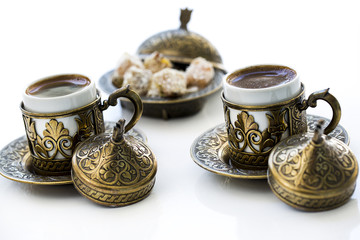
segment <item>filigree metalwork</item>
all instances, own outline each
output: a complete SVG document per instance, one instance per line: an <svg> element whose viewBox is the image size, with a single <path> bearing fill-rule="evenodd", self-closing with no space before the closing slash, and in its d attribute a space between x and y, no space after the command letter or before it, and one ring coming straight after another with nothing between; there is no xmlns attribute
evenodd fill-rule
<svg viewBox="0 0 360 240"><path fill-rule="evenodd" d="M259 130L259 125L254 121L254 117L250 115L246 111L242 111L241 113L237 115L237 119L234 123L234 125L230 123L229 126L229 143L232 148L236 148L239 152L243 151L248 147L256 154L268 153L275 144L279 142L283 133L287 128L287 124L285 121L285 115L286 111L281 111L271 112L271 114L266 114L269 122L269 127L262 131ZM227 109L227 118L230 118L229 112Z"/></svg>
<svg viewBox="0 0 360 240"><path fill-rule="evenodd" d="M94 111L94 121L96 124L94 125L95 129L95 135L102 133L106 130L105 123L103 117L102 111L98 108L95 108Z"/></svg>
<svg viewBox="0 0 360 240"><path fill-rule="evenodd" d="M109 206L121 206L130 204L141 200L146 197L154 185L157 166L155 158L150 149L142 142L130 137L124 137L125 125L125 120L120 120L115 127L112 135L108 134L100 134L92 137L81 143L74 154L72 161L73 164L72 175L76 188L86 197L98 203Z"/></svg>
<svg viewBox="0 0 360 240"><path fill-rule="evenodd" d="M334 146L335 143L330 140L324 148L320 148L312 143L309 144L308 138L304 138L300 139L304 141L301 146L295 145L287 140L280 148L284 151L275 153L273 163L277 173L279 174L279 178L283 179L293 186L313 191L320 190L328 190L337 188L347 182L354 172L356 162L346 146L338 145ZM311 159L312 154L319 157L317 160ZM316 164L313 166L309 165Z"/></svg>
<svg viewBox="0 0 360 240"><path fill-rule="evenodd" d="M191 147L191 154L193 161L201 167L211 172L221 175L229 177L237 178L254 179L266 179L267 175L267 170L260 170L242 169L234 167L230 162L229 156L228 139L226 128L225 124L221 124L206 132L197 138L194 142Z"/></svg>
<svg viewBox="0 0 360 240"><path fill-rule="evenodd" d="M358 169L356 158L347 145L334 138L324 137L316 130L314 135L307 133L293 136L281 142L274 148L269 160L269 183L273 191L281 200L294 207L308 211L320 211L334 208L343 204L349 199L355 189L355 185Z"/></svg>
<svg viewBox="0 0 360 240"><path fill-rule="evenodd" d="M136 182L143 180L143 178L149 174L152 169L153 161L153 157L154 157L149 149L144 147L141 142L136 142L130 146L129 143L120 146L112 144L110 141L111 136L103 137L105 136L94 137L93 139L98 145L89 144L89 146L84 146L76 155L78 167L85 175L93 181L106 185L126 186L134 184ZM106 155L108 157L100 162L99 158ZM114 157L118 161L113 161ZM135 154L136 158L132 155Z"/></svg>
<svg viewBox="0 0 360 240"><path fill-rule="evenodd" d="M52 119L45 124L45 129L43 132L43 139L36 133L35 128L31 129L34 131L32 134L36 135L36 141L31 143L37 158L44 160L53 160L59 152L64 158L69 158L72 156L65 152L73 147L73 138L69 134L69 130L65 128L62 122L58 122L57 120ZM34 125L33 121L31 124Z"/></svg>
<svg viewBox="0 0 360 240"><path fill-rule="evenodd" d="M24 120L25 124L31 151L34 159L33 164L35 168L41 171L61 172L66 171L70 171L71 167L70 158L71 160L71 154L68 152L71 151L74 145L73 137L69 135L69 130L64 127L63 123L56 120L52 118L49 122L45 123L45 129L43 132L43 138L37 133L35 127L35 123L30 117L24 116Z"/></svg>
<svg viewBox="0 0 360 240"><path fill-rule="evenodd" d="M32 162L35 170L37 173L45 175L57 175L70 174L72 153L78 143L93 135L97 134L104 131L104 123L102 113L99 109L100 98L89 105L82 108L58 114L40 114L30 113L22 109L23 111L23 118L31 154L33 158ZM76 132L72 135L70 135L70 130L63 124L64 119L68 119L74 117L74 122L76 122L77 128ZM36 121L45 119L49 119L44 124L43 132L39 132L36 128Z"/></svg>
<svg viewBox="0 0 360 240"><path fill-rule="evenodd" d="M290 205L301 210L312 211L320 211L332 209L342 205L349 200L355 189L355 185L351 188L345 190L342 195L321 199L316 199L318 198L313 199L308 197L296 194L295 193L284 188L272 179L269 179L269 184L275 195L280 199L287 202Z"/></svg>
<svg viewBox="0 0 360 240"><path fill-rule="evenodd" d="M150 193L155 183L155 178L146 187L134 192L121 194L107 193L103 191L98 191L92 188L87 185L77 177L73 177L74 185L78 191L80 191L83 195L92 200L100 204L106 205L110 205L123 206L135 203L141 199L146 198Z"/></svg>
<svg viewBox="0 0 360 240"><path fill-rule="evenodd" d="M224 106L225 120L228 130L229 145L230 157L235 165L242 168L267 168L269 155L274 146L283 138L284 132L287 136L306 131L306 115L304 111L298 111L297 106L303 98L304 94L302 92L299 96L285 103L266 106L244 106L233 104L222 98ZM259 125L251 112L263 112L267 119L267 126L262 132L259 128ZM230 119L230 111L238 111L238 113L235 120Z"/></svg>
<svg viewBox="0 0 360 240"><path fill-rule="evenodd" d="M33 159L29 151L27 136L24 136L14 140L4 147L0 152L0 174L5 177L13 181L31 184L44 185L53 185L72 184L71 176L69 175L50 176L40 175L36 174L33 169L32 164ZM136 129L132 129L124 135L131 136L140 141L146 142L146 136L140 131ZM111 122L105 122L105 132L110 133L115 123Z"/></svg>
<svg viewBox="0 0 360 240"><path fill-rule="evenodd" d="M229 142L231 159L237 159L233 162L254 166L262 166L266 167L267 165L268 156L273 147L280 141L283 134L288 128L288 124L285 118L288 109L283 109L273 110L266 114L268 121L268 127L262 131L259 130L259 126L255 121L254 117L246 111L241 112L237 115L237 119L232 125L230 118L230 112L227 106L224 106L228 125Z"/></svg>
<svg viewBox="0 0 360 240"><path fill-rule="evenodd" d="M78 129L78 133L75 138L79 142L84 140L94 134L94 129L95 129L92 117L93 112L91 111L87 111L89 112L83 112L79 113L75 120L77 124Z"/></svg>
<svg viewBox="0 0 360 240"><path fill-rule="evenodd" d="M237 168L232 165L229 157L227 128L225 123L223 123L212 128L200 135L193 143L190 150L193 161L201 167L208 171L228 177L237 178L249 178L266 179L267 175L267 169L251 169ZM346 130L339 124L336 129L328 135L336 138L349 145L349 139ZM309 132L313 132L315 123L321 118L313 115L307 115L308 129ZM326 120L327 124L331 120Z"/></svg>
<svg viewBox="0 0 360 240"><path fill-rule="evenodd" d="M307 128L307 118L305 113L304 115L302 110L301 112L297 107L293 107L289 108L291 119L289 119L289 124L291 125L290 129L289 127L290 135L293 135L305 132ZM303 97L302 99L299 101L302 101Z"/></svg>

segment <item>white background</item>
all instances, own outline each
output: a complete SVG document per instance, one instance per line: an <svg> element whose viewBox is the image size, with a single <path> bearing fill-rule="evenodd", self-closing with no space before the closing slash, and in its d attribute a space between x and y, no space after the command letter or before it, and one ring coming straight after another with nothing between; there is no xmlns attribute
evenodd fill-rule
<svg viewBox="0 0 360 240"><path fill-rule="evenodd" d="M225 67L230 71L252 64L274 63L292 66L299 72L309 94L314 91L330 87L331 93L337 97L342 107L341 123L348 131L351 141L350 145L356 156L360 158L359 112L360 26L360 8L356 1L304 1L194 1L65 1L2 1L0 3L0 72L1 86L0 149L19 136L25 135L19 107L22 89L30 82L46 76L62 73L78 73L86 75L96 82L105 72L114 68L121 54L125 52L134 53L143 40L158 32L179 27L180 8L188 7L194 10L188 28L210 40L222 55ZM126 207L113 209L99 206L80 196L72 186L38 186L19 183L0 177L0 239L226 239L360 239L359 188L347 204L335 210L318 213L300 212L285 205L274 196L265 181L236 180L215 175L200 168L191 159L189 149L194 139L205 131L224 121L221 101L218 94L210 98L202 111L194 116L166 121L143 117L136 126L148 136L149 144L158 159L157 181L150 196L142 202ZM318 108L307 112L331 118L330 108L325 104L319 104ZM121 110L117 107L105 113L106 120L118 120L121 116Z"/></svg>

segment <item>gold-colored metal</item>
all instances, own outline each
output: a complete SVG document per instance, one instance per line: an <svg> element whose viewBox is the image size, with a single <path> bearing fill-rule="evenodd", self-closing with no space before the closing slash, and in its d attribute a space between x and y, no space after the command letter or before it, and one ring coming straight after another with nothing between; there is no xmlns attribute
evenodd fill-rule
<svg viewBox="0 0 360 240"><path fill-rule="evenodd" d="M105 129L102 111L106 110L110 106L116 106L118 97L125 97L134 102L135 112L131 120L126 126L126 131L132 128L140 118L142 111L142 104L139 96L127 86L119 89L110 95L108 100L101 104L101 99L99 93L96 100L86 106L68 111L53 113L37 113L26 111L21 103L21 109L30 150L33 159L32 163L36 174L57 176L64 175L69 175L71 168L71 160L73 152L77 144L91 136L103 133ZM73 117L77 124L77 129L75 133L71 134L68 128L64 125L63 120ZM46 121L42 123L45 128L42 132L38 132L36 128L37 122Z"/></svg>
<svg viewBox="0 0 360 240"><path fill-rule="evenodd" d="M272 190L279 199L293 207L301 210L310 211L319 211L332 209L342 205L350 198L354 191L358 172L358 166L356 158L347 145L336 139L322 134L322 124L320 120L314 134L304 133L290 137L278 144L270 155L269 162L268 182Z"/></svg>
<svg viewBox="0 0 360 240"><path fill-rule="evenodd" d="M267 179L267 169L242 169L234 167L230 159L229 154L229 149L227 141L228 137L225 124L221 124L210 129L199 136L193 143L190 150L191 156L194 162L198 165L204 169L208 171L222 176L234 178L247 179Z"/></svg>
<svg viewBox="0 0 360 240"><path fill-rule="evenodd" d="M302 84L302 90L295 98L275 104L260 106L251 106L235 104L226 100L222 93L222 99L224 108L225 120L227 128L230 157L234 165L239 168L258 169L267 169L269 155L275 145L279 143L285 133L289 136L306 132L307 130L306 114L305 109L308 107L316 107L316 100L322 99L328 102L331 106L333 110L333 117L330 124L326 129L327 133L331 132L337 125L340 119L341 113L340 106L335 97L328 93L328 89L314 93L310 96L308 100L304 100L305 94L305 89ZM251 112L266 112L266 116L268 121L268 127L263 130L259 130L259 125ZM230 109L241 111L237 114L235 122L230 120Z"/></svg>
<svg viewBox="0 0 360 240"><path fill-rule="evenodd" d="M99 109L101 99L99 94L96 100L89 104L80 108L69 111L49 114L43 113L34 113L25 110L22 103L21 107L25 128L31 154L33 160L32 162L35 172L42 175L69 175L71 168L71 161L72 153L77 144L88 137L94 135L104 132L104 122L102 113ZM70 130L63 125L63 120L73 116L78 126L76 133L70 134ZM36 121L44 120L43 125L46 129L42 132L38 132L36 128Z"/></svg>
<svg viewBox="0 0 360 240"><path fill-rule="evenodd" d="M179 29L170 30L161 32L154 35L145 40L137 49L137 55L142 59L144 59L156 51L162 54L172 62L175 69L185 70L194 59L201 56L214 65L215 75L208 85L198 91L188 93L176 98L164 97L150 97L142 96L144 108L143 115L153 117L167 119L189 116L197 113L202 109L205 104L207 97L215 93L221 89L221 85L222 79L226 71L222 63L221 56L217 50L208 40L196 33L189 31L187 25L191 17L192 10L182 9L180 17L181 24ZM100 87L107 93L111 93L115 87L112 83L112 78L114 71L110 71L101 77L99 83ZM131 111L133 104L125 99L121 101L123 107Z"/></svg>
<svg viewBox="0 0 360 240"><path fill-rule="evenodd" d="M333 112L333 116L331 121L327 127L325 128L324 133L327 134L331 132L338 124L340 120L341 116L341 108L339 103L335 97L329 93L329 89L330 88L315 92L310 95L307 100L303 100L303 101L300 106L298 106L299 110L301 111L306 110L309 106L312 107L316 107L317 105L317 100L321 99L327 102L331 107Z"/></svg>
<svg viewBox="0 0 360 240"><path fill-rule="evenodd" d="M297 105L304 99L305 93L303 86L301 93L292 99L281 103L264 106L243 106L232 103L226 100L222 93L222 99L224 107L225 121L227 127L230 156L234 165L239 168L258 169L267 169L268 165L268 156L275 145L280 142L282 136L286 131L288 135L293 135L307 131L306 112L298 110ZM261 112L267 112L266 116L268 120L268 127L260 132L259 125L254 117L248 112ZM233 124L230 118L230 109L234 109L240 111L236 119Z"/></svg>
<svg viewBox="0 0 360 240"><path fill-rule="evenodd" d="M134 107L134 113L131 119L128 124L126 124L125 128L125 132L129 131L136 124L140 118L142 114L143 110L143 105L140 96L134 91L130 89L130 85L126 85L128 86L119 89L110 94L108 100L103 101L103 105L100 106L100 110L102 111L106 110L109 106L116 106L119 98L124 97L128 99L133 103Z"/></svg>
<svg viewBox="0 0 360 240"><path fill-rule="evenodd" d="M192 10L182 9L180 17L181 25L179 29L164 31L152 36L143 42L138 48L137 53L140 57L144 58L156 51L161 53L175 63L189 64L193 59L200 56L203 57L213 64L215 68L225 71L220 54L214 46L205 38L198 34L188 31L187 24L190 20Z"/></svg>
<svg viewBox="0 0 360 240"><path fill-rule="evenodd" d="M82 195L95 202L102 205L114 207L128 205L139 201L148 196L154 185L157 165L154 155L147 145L131 137L124 137L125 127L125 120L121 119L114 128L112 135L106 133L91 137L79 145L72 159L72 177L75 187Z"/></svg>
<svg viewBox="0 0 360 240"><path fill-rule="evenodd" d="M210 129L199 136L193 143L190 150L191 156L194 162L205 170L224 176L233 178L250 179L267 179L267 169L253 169L237 168L233 165L229 155L229 150L227 128L224 123ZM336 128L328 135L343 142L348 145L350 141L347 131L341 125L337 125ZM308 114L306 117L308 126L307 127L307 132L313 132L317 123L321 118L318 116ZM326 123L330 123L330 119L325 119Z"/></svg>
<svg viewBox="0 0 360 240"><path fill-rule="evenodd" d="M70 175L50 176L40 175L36 173L33 168L32 163L33 159L29 151L29 147L26 135L12 141L3 148L0 152L0 175L10 180L23 183L38 185L57 185L72 184L72 180ZM133 128L125 134L135 138L143 142L147 141L146 137L143 132ZM105 121L105 133L111 133L115 123Z"/></svg>

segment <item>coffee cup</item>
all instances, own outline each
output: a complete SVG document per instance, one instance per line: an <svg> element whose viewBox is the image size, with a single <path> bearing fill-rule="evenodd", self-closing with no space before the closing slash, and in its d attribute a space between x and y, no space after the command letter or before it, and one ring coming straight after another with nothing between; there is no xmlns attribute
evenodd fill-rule
<svg viewBox="0 0 360 240"><path fill-rule="evenodd" d="M96 135L105 131L103 116L102 112L110 106L116 106L118 97L125 97L135 104L135 111L133 117L126 126L126 131L132 128L140 118L142 111L142 103L140 97L133 91L126 87L120 88L109 96L108 100L101 102L101 97L94 84L88 77L78 74L64 74L44 78L31 83L23 92L23 101L20 106L22 113L30 152L32 159L32 166L36 174L45 175L65 175L70 174L72 155L77 145L82 141L91 136Z"/></svg>
<svg viewBox="0 0 360 240"><path fill-rule="evenodd" d="M256 65L237 70L226 75L223 80L223 88L222 99L224 110L225 120L228 136L228 148L231 162L234 167L252 169L266 169L268 165L268 158L270 153L274 146L282 140L289 136L306 132L307 130L306 111L307 107L316 107L316 102L320 99L325 101L330 104L333 112L332 120L325 130L325 134L330 133L337 125L340 120L341 114L340 106L336 98L329 93L329 89L325 89L311 94L306 100L305 97L305 88L296 71L289 67L277 65Z"/></svg>

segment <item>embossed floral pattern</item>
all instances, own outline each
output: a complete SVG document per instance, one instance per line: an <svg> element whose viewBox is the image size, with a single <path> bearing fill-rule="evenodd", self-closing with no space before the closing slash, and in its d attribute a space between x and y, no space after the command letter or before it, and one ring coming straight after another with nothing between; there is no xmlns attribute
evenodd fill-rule
<svg viewBox="0 0 360 240"><path fill-rule="evenodd" d="M153 155L143 143L138 141L137 142L133 141L129 143L117 145L110 143L111 136L100 135L95 137L92 142L95 144L89 144L86 146L81 145L81 151L78 152L76 156L76 162L80 170L89 178L102 184L116 186L124 186L131 185L142 180L144 178L153 170Z"/></svg>
<svg viewBox="0 0 360 240"><path fill-rule="evenodd" d="M266 178L267 174L266 170L253 170L236 168L232 166L227 162L228 160L223 153L227 151L227 143L228 139L226 127L227 123L215 126L198 137L191 146L191 154L194 161L196 163L203 168L211 172L230 177L239 178ZM348 136L345 130L342 126L338 125L336 129L328 135L338 139L348 144L349 141ZM320 119L319 116L307 115L308 129L309 131L313 131L315 127L315 123ZM291 167L287 168L288 174L293 170L292 174L296 174L296 171ZM280 159L287 156L279 156ZM326 120L326 124L330 121Z"/></svg>
<svg viewBox="0 0 360 240"><path fill-rule="evenodd" d="M45 123L43 132L41 137L35 126L36 120L41 117L28 115L26 112L23 112L23 117L26 131L30 146L30 150L34 159L33 164L36 170L44 171L49 173L58 172L69 172L71 168L72 151L76 147L78 143L95 134L100 133L99 131L104 131L104 123L102 114L97 105L95 103L94 105L72 114L78 127L76 133L71 136L69 130L64 125L62 119L67 119L66 115L59 118L49 119L49 121Z"/></svg>
<svg viewBox="0 0 360 240"><path fill-rule="evenodd" d="M281 142L278 148L283 149L274 155L273 160L274 168L283 180L284 179L294 186L310 190L325 190L337 188L346 182L351 177L354 170L354 158L351 158L352 155L344 148L334 152L332 149L336 149L336 142L330 141L326 141L323 147L319 148L309 143L308 138L303 137L300 141L293 143L289 140ZM339 157L348 155L351 156L347 158ZM310 156L317 156L317 159L310 158Z"/></svg>
<svg viewBox="0 0 360 240"><path fill-rule="evenodd" d="M296 104L301 101L304 96L302 95L299 97L290 101L285 105L271 106L260 110L255 107L247 107L234 105L223 100L224 105L225 121L228 128L228 134L230 149L229 148L231 158L238 167L246 167L267 168L269 155L274 146L282 140L284 133L288 134L284 136L292 135L306 131L306 116L304 111L299 111ZM264 130L260 130L257 121L251 113L253 111L258 111L263 113L267 120L267 126ZM231 119L230 115L233 116L229 111L236 111L236 119Z"/></svg>
<svg viewBox="0 0 360 240"><path fill-rule="evenodd" d="M46 176L34 174L29 168L31 159L29 151L27 136L23 136L13 141L4 147L0 152L0 174L12 180L20 182L36 184L52 185L61 184L72 184L71 175L59 176ZM146 141L146 137L142 133L135 129L132 129L124 135L131 136L140 141ZM105 128L106 132L111 132L113 127L114 123L110 122L105 122Z"/></svg>

